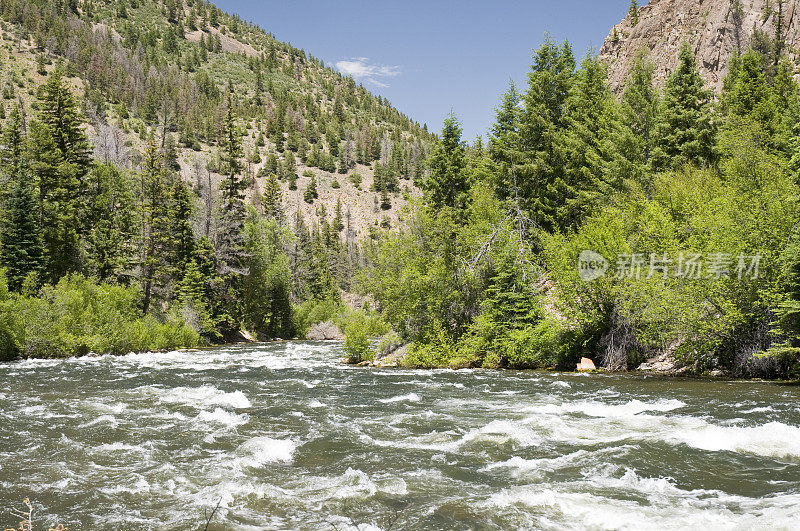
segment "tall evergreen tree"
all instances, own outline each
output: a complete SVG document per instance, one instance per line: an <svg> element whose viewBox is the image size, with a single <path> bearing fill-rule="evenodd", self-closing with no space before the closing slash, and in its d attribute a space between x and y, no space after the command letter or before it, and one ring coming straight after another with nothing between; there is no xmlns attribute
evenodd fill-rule
<svg viewBox="0 0 800 531"><path fill-rule="evenodd" d="M30 145L31 169L38 181L42 234L46 263L45 280L54 283L67 273L80 270L82 259L78 237L86 232L89 216L86 177L90 169L89 145L82 120L73 96L58 70L56 70L41 89L39 95L40 116L38 120L31 124Z"/></svg>
<svg viewBox="0 0 800 531"><path fill-rule="evenodd" d="M613 190L621 188L620 173L610 171L611 164L617 156L614 140L622 125L616 103L606 83L607 73L602 63L596 57L588 56L583 60L574 81L568 101L567 129L563 139L563 152L565 156L564 177L561 185L556 190L555 198L560 204L555 210L555 228L564 231L577 227Z"/></svg>
<svg viewBox="0 0 800 531"><path fill-rule="evenodd" d="M165 178L161 153L156 144L154 137L151 134L145 149L143 166L140 174L141 184L141 232L140 255L140 279L143 294L142 308L145 315L149 312L156 290L163 286L168 263L166 257L168 249L168 226L169 222L166 195Z"/></svg>
<svg viewBox="0 0 800 531"><path fill-rule="evenodd" d="M194 256L195 244L194 231L192 225L192 218L194 211L194 206L191 193L184 181L176 178L170 188L169 220L170 255L169 259L172 280L179 283L185 275L188 267Z"/></svg>
<svg viewBox="0 0 800 531"><path fill-rule="evenodd" d="M758 126L763 133L767 140L764 145L773 146L775 141L780 141L779 134L783 125L781 103L781 99L775 93L772 86L768 85L758 54L752 50L748 50L745 54L733 61L728 75L724 83L724 92L722 96L722 108L729 118L725 125L726 129L737 129L741 127L743 121L747 121Z"/></svg>
<svg viewBox="0 0 800 531"><path fill-rule="evenodd" d="M245 189L245 184L241 176L243 167L241 161L242 152L241 141L241 134L237 126L236 115L233 105L233 94L229 90L225 119L223 125L220 156L224 178L221 184L220 226L217 245L217 255L224 275L244 273L242 260L244 256L242 240L242 232L246 215L244 203Z"/></svg>
<svg viewBox="0 0 800 531"><path fill-rule="evenodd" d="M40 238L39 207L37 195L22 147L23 140L20 111L16 107L11 114L3 134L2 158L4 172L11 186L11 193L5 205L6 217L0 226L0 262L6 269L9 289L19 291L28 275L34 275L37 279L42 272L43 260L43 251Z"/></svg>
<svg viewBox="0 0 800 531"><path fill-rule="evenodd" d="M107 164L96 164L93 169L89 181L89 193L94 199L91 205L90 227L86 237L87 259L85 271L103 281L113 283L118 282L125 283L129 280L128 276L136 258L135 245L137 226L134 183L117 167Z"/></svg>
<svg viewBox="0 0 800 531"><path fill-rule="evenodd" d="M623 108L623 116L627 124L636 136L639 151L638 155L644 164L649 161L652 149L652 136L658 114L659 96L653 82L654 64L641 52L636 58L629 72L622 98Z"/></svg>
<svg viewBox="0 0 800 531"><path fill-rule="evenodd" d="M461 137L462 131L460 123L452 112L445 120L440 138L435 147L430 159L430 175L425 183L425 187L432 205L438 207L446 206L451 208L462 209L466 206L467 196L470 185L468 173L466 169L466 149Z"/></svg>
<svg viewBox="0 0 800 531"><path fill-rule="evenodd" d="M274 173L271 173L266 182L262 200L264 215L267 219L275 219L279 224L283 223L284 217L283 204L283 195L279 184L277 178Z"/></svg>
<svg viewBox="0 0 800 531"><path fill-rule="evenodd" d="M684 43L680 55L678 69L668 77L653 137L654 148L650 164L654 170L675 169L684 164L709 165L716 161L715 144L716 129L712 115L712 93L705 89L692 52L688 44Z"/></svg>
<svg viewBox="0 0 800 531"><path fill-rule="evenodd" d="M639 19L639 6L637 0L631 0L628 11L628 15L631 21L631 26L634 27L638 25Z"/></svg>
<svg viewBox="0 0 800 531"><path fill-rule="evenodd" d="M514 163L519 164L524 160L520 150L520 125L522 112L521 103L521 98L512 79L507 90L503 95L500 106L496 109L495 122L492 127L489 142L489 153L495 166L496 189L499 196L505 198L519 198L519 189L514 170Z"/></svg>
<svg viewBox="0 0 800 531"><path fill-rule="evenodd" d="M559 200L560 192L566 185L564 181L564 156L560 148L561 142L566 126L566 103L574 80L575 62L571 47L567 41L559 47L548 37L534 55L534 62L528 75L528 87L524 97L524 111L520 125L520 145L523 156L520 162L515 161L515 173L523 203L530 216L540 227L551 230L558 226L557 211L562 205Z"/></svg>

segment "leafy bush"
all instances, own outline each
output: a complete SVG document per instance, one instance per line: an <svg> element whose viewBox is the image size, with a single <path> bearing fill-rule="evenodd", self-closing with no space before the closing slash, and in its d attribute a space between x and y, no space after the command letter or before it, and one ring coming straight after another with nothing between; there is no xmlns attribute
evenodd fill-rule
<svg viewBox="0 0 800 531"><path fill-rule="evenodd" d="M344 344L344 349L348 356L348 362L354 364L372 360L374 357L374 352L370 346L371 332L371 325L370 320L366 313L362 311L351 312L343 329L346 337Z"/></svg>
<svg viewBox="0 0 800 531"><path fill-rule="evenodd" d="M56 286L45 286L37 297L18 295L0 296L0 359L11 359L18 356L44 358L56 358L84 355L90 352L116 354L197 346L200 336L190 327L176 319L159 319L151 315L142 316L139 307L140 294L137 288L98 284L80 275L64 277ZM4 274L0 274L0 286L5 284Z"/></svg>
<svg viewBox="0 0 800 531"><path fill-rule="evenodd" d="M338 322L345 309L341 299L328 298L324 300L318 300L312 299L305 302L295 309L294 315L295 325L295 329L299 337L304 337L310 328L315 324L328 321Z"/></svg>

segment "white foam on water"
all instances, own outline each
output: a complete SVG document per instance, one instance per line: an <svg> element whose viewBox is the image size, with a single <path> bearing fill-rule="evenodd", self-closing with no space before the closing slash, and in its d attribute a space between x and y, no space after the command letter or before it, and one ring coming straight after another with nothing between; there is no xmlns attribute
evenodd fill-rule
<svg viewBox="0 0 800 531"><path fill-rule="evenodd" d="M622 404L609 404L593 401L582 401L559 404L552 403L528 406L523 411L537 414L515 422L529 426L546 439L582 444L605 443L630 439L642 439L659 440L675 444L684 444L706 451L729 451L781 458L800 458L800 427L777 422L754 426L741 426L742 419L734 419L726 423L713 424L703 418L684 415L661 416L649 413L669 413L683 408L685 403L673 399L650 402L635 400ZM574 414L583 414L589 419L579 417Z"/></svg>
<svg viewBox="0 0 800 531"><path fill-rule="evenodd" d="M241 391L225 392L209 385L205 385L197 388L191 388L181 387L165 390L158 389L160 400L167 403L176 403L198 407L209 406L219 406L237 409L243 409L253 407L250 401Z"/></svg>
<svg viewBox="0 0 800 531"><path fill-rule="evenodd" d="M116 442L112 443L108 443L97 446L95 450L97 453L110 452L124 452L149 453L148 449L141 445L133 445L120 442Z"/></svg>
<svg viewBox="0 0 800 531"><path fill-rule="evenodd" d="M775 410L770 406L767 406L763 407L756 407L749 409L741 411L742 414L763 413L770 412L774 412Z"/></svg>
<svg viewBox="0 0 800 531"><path fill-rule="evenodd" d="M232 413L221 408L217 408L213 411L209 411L205 410L200 412L196 419L197 422L219 424L232 428L245 424L249 421L249 416L246 414L240 414Z"/></svg>
<svg viewBox="0 0 800 531"><path fill-rule="evenodd" d="M524 475L533 472L548 471L552 471L579 463L590 457L596 460L597 456L596 453L591 453L586 450L579 450L571 453L552 458L526 459L516 456L511 458L506 461L492 463L483 468L484 472L499 469L509 469L514 476Z"/></svg>
<svg viewBox="0 0 800 531"><path fill-rule="evenodd" d="M800 458L800 427L785 424L778 422L771 422L758 426L718 426L702 421L699 425L678 430L667 435L667 440L681 442L693 447L710 451L728 451L753 454L771 457L783 458L787 457Z"/></svg>
<svg viewBox="0 0 800 531"><path fill-rule="evenodd" d="M622 404L612 404L596 401L580 401L555 404L534 405L522 409L527 411L555 415L567 413L581 413L593 417L628 417L638 415L645 412L670 412L686 406L684 402L674 399L666 400L662 399L654 402L645 402L635 399Z"/></svg>
<svg viewBox="0 0 800 531"><path fill-rule="evenodd" d="M408 393L410 394L395 396L390 398L382 399L377 400L382 403L408 402L418 402L422 399L418 394L414 393Z"/></svg>
<svg viewBox="0 0 800 531"><path fill-rule="evenodd" d="M324 408L328 407L327 405L323 403L316 399L312 399L309 403L309 407L314 408Z"/></svg>
<svg viewBox="0 0 800 531"><path fill-rule="evenodd" d="M116 485L108 487L103 487L98 490L104 494L112 496L122 494L142 494L151 490L151 484L141 476L139 476L135 483L124 485Z"/></svg>
<svg viewBox="0 0 800 531"><path fill-rule="evenodd" d="M532 485L507 488L493 495L485 502L486 507L514 513L528 520L526 527L651 530L670 529L792 529L800 514L800 494L785 494L757 499L731 495L718 491L680 489L670 479L641 477L631 470L626 470L621 477L610 476L606 471L598 471L588 476L586 481L555 485ZM627 495L644 496L649 501L645 504L629 499ZM609 493L619 493L619 497L614 496Z"/></svg>
<svg viewBox="0 0 800 531"><path fill-rule="evenodd" d="M238 448L237 453L241 456L238 460L238 464L243 467L256 468L261 467L269 463L280 462L291 462L296 448L296 443L289 439L276 439L268 437L256 437L245 442Z"/></svg>
<svg viewBox="0 0 800 531"><path fill-rule="evenodd" d="M95 426L99 424L108 424L114 427L118 427L118 421L114 416L110 415L102 415L80 425L79 428L85 428Z"/></svg>
<svg viewBox="0 0 800 531"><path fill-rule="evenodd" d="M488 442L491 441L502 443L509 441L514 441L524 446L533 446L541 443L543 439L541 435L527 426L518 422L503 420L495 420L481 428L471 430L458 441L458 445L474 441Z"/></svg>
<svg viewBox="0 0 800 531"><path fill-rule="evenodd" d="M380 493L395 495L408 495L408 487L404 479L396 476L379 477L373 477L361 470L350 467L340 476L316 476L303 479L297 487L292 490L292 495L304 499L319 503L331 500L340 500L352 498L368 498Z"/></svg>
<svg viewBox="0 0 800 531"><path fill-rule="evenodd" d="M568 382L561 380L557 380L553 382L552 381L552 385L556 387L567 388L567 389L572 387L571 386Z"/></svg>

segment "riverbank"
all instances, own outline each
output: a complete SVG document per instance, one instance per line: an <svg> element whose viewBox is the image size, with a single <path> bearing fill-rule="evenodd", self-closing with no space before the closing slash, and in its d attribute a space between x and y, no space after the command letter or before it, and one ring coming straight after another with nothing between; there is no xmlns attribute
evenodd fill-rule
<svg viewBox="0 0 800 531"><path fill-rule="evenodd" d="M707 370L700 370L695 366L681 365L676 358L668 353L663 353L648 359L638 365L635 369L625 370L610 370L601 366L593 370L574 370L570 368L548 367L532 367L522 368L495 366L491 367L481 367L468 364L460 365L447 364L426 366L422 367L408 362L408 357L411 350L409 345L400 345L391 342L381 341L372 350L373 355L370 359L353 361L353 358L344 358L343 362L353 365L365 367L402 369L464 369L485 368L503 370L531 370L547 372L572 373L637 374L667 377L685 377L697 379L717 380L721 379L736 380L753 380L779 382L790 385L795 382L800 382L798 378L774 378L746 376L738 375L731 371L726 371L719 368Z"/></svg>

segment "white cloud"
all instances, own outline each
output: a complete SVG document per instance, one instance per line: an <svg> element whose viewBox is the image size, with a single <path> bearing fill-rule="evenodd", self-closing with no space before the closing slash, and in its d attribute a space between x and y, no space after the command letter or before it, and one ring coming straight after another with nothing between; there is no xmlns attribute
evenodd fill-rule
<svg viewBox="0 0 800 531"><path fill-rule="evenodd" d="M357 57L346 60L341 60L335 63L336 68L344 75L352 76L356 80L362 80L380 87L386 87L389 85L379 80L382 78L393 77L401 74L400 70L398 66L382 65L370 63L369 59L365 57Z"/></svg>

